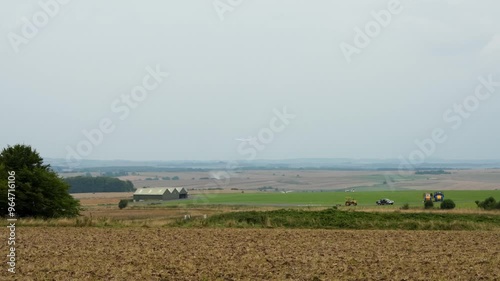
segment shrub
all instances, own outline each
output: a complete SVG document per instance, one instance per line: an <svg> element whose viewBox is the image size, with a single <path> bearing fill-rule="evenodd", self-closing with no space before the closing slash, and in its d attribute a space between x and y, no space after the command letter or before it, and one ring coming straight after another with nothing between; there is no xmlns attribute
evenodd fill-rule
<svg viewBox="0 0 500 281"><path fill-rule="evenodd" d="M121 209L123 209L127 207L128 205L128 201L130 200L123 199L119 201L118 207Z"/></svg>
<svg viewBox="0 0 500 281"><path fill-rule="evenodd" d="M443 209L454 209L456 206L453 200L449 199L446 199L441 203L440 208Z"/></svg>
<svg viewBox="0 0 500 281"><path fill-rule="evenodd" d="M496 202L496 200L492 197L488 197L490 198L486 198L484 201L480 202L476 202L476 203L478 207L483 209L486 210L500 209L500 204Z"/></svg>
<svg viewBox="0 0 500 281"><path fill-rule="evenodd" d="M434 205L432 201L430 200L426 201L425 201L424 205L425 209L430 209L434 207Z"/></svg>
<svg viewBox="0 0 500 281"><path fill-rule="evenodd" d="M408 203L405 203L401 208L401 209L406 210L408 210L410 208Z"/></svg>

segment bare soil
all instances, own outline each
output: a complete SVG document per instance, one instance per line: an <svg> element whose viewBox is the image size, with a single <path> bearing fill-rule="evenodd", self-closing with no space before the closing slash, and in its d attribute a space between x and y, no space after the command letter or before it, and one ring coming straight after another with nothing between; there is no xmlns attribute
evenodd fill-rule
<svg viewBox="0 0 500 281"><path fill-rule="evenodd" d="M128 228L23 227L18 229L18 256L17 273L13 275L1 274L0 280L247 280L497 280L500 275L500 232L432 231L347 231L260 229L210 229Z"/></svg>

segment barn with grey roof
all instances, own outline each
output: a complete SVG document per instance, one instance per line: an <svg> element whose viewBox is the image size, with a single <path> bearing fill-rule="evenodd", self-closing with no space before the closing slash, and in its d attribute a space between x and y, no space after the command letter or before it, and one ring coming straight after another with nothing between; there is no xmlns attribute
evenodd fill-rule
<svg viewBox="0 0 500 281"><path fill-rule="evenodd" d="M184 199L188 198L188 191L183 187L148 187L146 188L141 188L137 189L133 195L134 202L135 201L158 200L169 200Z"/></svg>

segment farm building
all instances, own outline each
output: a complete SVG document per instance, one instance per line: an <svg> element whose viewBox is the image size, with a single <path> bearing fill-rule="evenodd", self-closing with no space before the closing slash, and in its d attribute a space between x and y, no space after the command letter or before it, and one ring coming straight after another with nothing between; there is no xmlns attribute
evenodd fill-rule
<svg viewBox="0 0 500 281"><path fill-rule="evenodd" d="M188 193L186 189L182 187L150 187L146 188L141 188L137 189L133 195L134 201L149 200L167 200L184 199L188 197Z"/></svg>

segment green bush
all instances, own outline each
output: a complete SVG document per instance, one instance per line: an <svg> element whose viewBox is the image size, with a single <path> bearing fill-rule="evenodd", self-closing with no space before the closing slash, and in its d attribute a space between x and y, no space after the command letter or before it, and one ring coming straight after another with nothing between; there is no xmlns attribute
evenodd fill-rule
<svg viewBox="0 0 500 281"><path fill-rule="evenodd" d="M446 199L441 203L440 208L443 209L454 209L456 206L453 200L449 199Z"/></svg>
<svg viewBox="0 0 500 281"><path fill-rule="evenodd" d="M476 200L476 203L478 207L483 209L486 210L500 209L500 201L498 204L496 201L493 197L490 197L481 202L477 202Z"/></svg>
<svg viewBox="0 0 500 281"><path fill-rule="evenodd" d="M119 208L122 209L126 208L128 205L128 201L130 200L123 199L121 200L120 201L118 205Z"/></svg>
<svg viewBox="0 0 500 281"><path fill-rule="evenodd" d="M405 203L401 208L401 209L406 210L408 210L410 208L408 203Z"/></svg>
<svg viewBox="0 0 500 281"><path fill-rule="evenodd" d="M426 201L425 201L424 205L425 209L430 209L434 207L434 205L432 201L430 200Z"/></svg>

